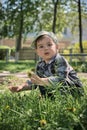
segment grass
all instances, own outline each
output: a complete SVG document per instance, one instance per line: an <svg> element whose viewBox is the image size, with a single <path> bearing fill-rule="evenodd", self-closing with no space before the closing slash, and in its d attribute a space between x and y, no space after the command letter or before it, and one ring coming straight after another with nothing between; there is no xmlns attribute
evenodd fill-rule
<svg viewBox="0 0 87 130"><path fill-rule="evenodd" d="M9 62L7 63L4 61L0 61L0 72L7 71L12 72L10 73L21 72L26 72L26 71L31 69L35 67L35 62L31 60L32 61L20 61L17 63L13 62Z"/></svg>
<svg viewBox="0 0 87 130"><path fill-rule="evenodd" d="M0 129L3 130L86 130L87 128L87 83L86 79L83 79L84 83L84 91L85 91L83 96L78 95L78 93L76 97L73 97L70 93L65 93L65 95L61 95L59 91L56 91L55 95L55 99L51 100L50 98L46 97L47 98L42 98L38 89L34 90L36 91L32 90L31 92L27 91L23 92L15 93L14 94L9 91L7 87L11 82L15 84L18 82L22 83L21 82L21 78L19 82L16 77L7 77L6 80L0 87L3 90L5 90L4 93L0 93Z"/></svg>
<svg viewBox="0 0 87 130"><path fill-rule="evenodd" d="M6 61L0 60L0 72L7 71L12 72L10 73L21 72L25 72L33 68L35 68L35 64L36 64L34 60L31 60L27 61L29 60L23 61L19 61L18 63L9 61L7 64ZM72 64L71 64L74 69L78 72L87 72L87 62L83 63L84 62L72 62Z"/></svg>
<svg viewBox="0 0 87 130"><path fill-rule="evenodd" d="M71 95L67 93L65 95L61 95L58 90L56 91L54 100L52 100L46 97L47 98L42 98L38 95L40 95L40 93L38 89L34 91L32 90L31 92L27 91L18 93L12 93L8 90L8 86L11 85L17 85L22 83L23 81L24 80L13 76L12 77L10 76L11 77L6 77L0 86L0 90L2 90L0 93L0 129L3 130L47 130L86 130L87 128L87 83L86 79L82 79L84 88L84 95L82 96L76 94L76 97L79 97L77 98L75 98Z"/></svg>
<svg viewBox="0 0 87 130"><path fill-rule="evenodd" d="M35 90L16 93L11 93L8 88L8 86L13 85L20 85L26 79L19 78L14 76L11 76L3 78L2 77L2 81L0 85L0 130L87 130L87 82L86 78L83 78L82 80L83 84L84 94L85 95L81 96L77 93L75 93L75 97L68 93L68 92L63 95L60 94L60 90L59 92L58 89L60 86L55 86L56 88L55 95L54 93L55 98L51 100L50 98L46 97L47 98L42 98L40 95L39 89L38 88ZM13 73L14 72L26 71L34 67L35 63L32 61L22 61L18 63L14 63L10 62L7 64L4 62L0 62L0 71L5 71L3 70L9 71Z"/></svg>

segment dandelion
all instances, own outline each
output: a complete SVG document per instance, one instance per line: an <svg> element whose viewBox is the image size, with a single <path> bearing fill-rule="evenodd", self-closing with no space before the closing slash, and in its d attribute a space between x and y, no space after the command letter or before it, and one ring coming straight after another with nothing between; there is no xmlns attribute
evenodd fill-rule
<svg viewBox="0 0 87 130"><path fill-rule="evenodd" d="M73 108L73 112L77 111L76 110L76 108Z"/></svg>
<svg viewBox="0 0 87 130"><path fill-rule="evenodd" d="M34 72L30 71L28 73L28 77L31 78L31 77L33 73Z"/></svg>
<svg viewBox="0 0 87 130"><path fill-rule="evenodd" d="M71 108L67 108L67 110L71 112L75 112L76 110L77 109L73 107Z"/></svg>
<svg viewBox="0 0 87 130"><path fill-rule="evenodd" d="M40 124L41 126L45 126L47 123L48 122L44 119L42 119L41 121L40 119Z"/></svg>
<svg viewBox="0 0 87 130"><path fill-rule="evenodd" d="M35 72L35 68L32 68L31 71L34 72Z"/></svg>
<svg viewBox="0 0 87 130"><path fill-rule="evenodd" d="M28 77L30 78L32 74L30 73L32 72L28 72Z"/></svg>
<svg viewBox="0 0 87 130"><path fill-rule="evenodd" d="M6 110L10 109L10 106L8 104L5 108Z"/></svg>
<svg viewBox="0 0 87 130"><path fill-rule="evenodd" d="M35 69L31 69L31 71L28 71L28 76L30 79L32 75L35 71Z"/></svg>

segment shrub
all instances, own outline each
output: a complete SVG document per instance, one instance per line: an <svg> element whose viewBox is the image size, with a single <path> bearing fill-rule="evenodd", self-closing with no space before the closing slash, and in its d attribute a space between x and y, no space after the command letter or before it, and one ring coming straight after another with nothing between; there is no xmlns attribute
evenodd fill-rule
<svg viewBox="0 0 87 130"><path fill-rule="evenodd" d="M11 53L10 54L11 56L15 56L15 48L11 48Z"/></svg>
<svg viewBox="0 0 87 130"><path fill-rule="evenodd" d="M9 56L10 54L10 48L6 46L0 46L0 60L4 60L6 58L7 52Z"/></svg>

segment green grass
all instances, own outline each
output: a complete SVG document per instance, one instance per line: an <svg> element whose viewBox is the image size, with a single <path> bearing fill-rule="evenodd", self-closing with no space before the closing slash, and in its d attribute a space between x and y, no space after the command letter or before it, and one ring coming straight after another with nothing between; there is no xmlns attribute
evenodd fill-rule
<svg viewBox="0 0 87 130"><path fill-rule="evenodd" d="M57 88L55 94L55 99L51 100L50 98L46 97L47 98L42 98L38 89L35 90L16 93L11 93L8 88L8 86L13 85L18 85L22 84L23 80L23 79L17 77L11 76L10 76L2 79L2 81L0 85L0 130L87 130L87 82L86 78L81 79L83 83L84 94L85 95L81 96L77 93L73 94L75 95L73 96L70 94L68 92L63 95L60 94L60 90L59 92ZM5 62L0 62L0 69L1 71L6 70L12 72L20 72L28 70L32 68L34 68L35 64L34 61L21 61L17 63L10 62L6 64ZM55 86L55 88L59 87L61 86Z"/></svg>
<svg viewBox="0 0 87 130"><path fill-rule="evenodd" d="M87 128L87 83L86 79L82 79L83 84L85 93L84 92L84 96L80 97L79 95L75 95L79 97L80 98L75 98L67 93L65 96L61 96L59 92L57 91L55 94L55 99L53 100L48 99L50 98L40 98L39 95L40 94L38 88L36 91L16 93L14 94L9 91L8 88L9 85L17 85L22 83L24 79L20 79L16 77L7 77L1 82L0 87L0 129L3 130L52 130L86 130ZM29 70L30 70L35 67L35 61L20 61L17 63L13 62L9 62L7 63L4 61L0 61L0 72L6 71L10 71L11 73L20 72L26 72ZM87 68L86 69L84 62L83 64L79 63L73 63L72 66L77 70L84 70L84 72Z"/></svg>
<svg viewBox="0 0 87 130"><path fill-rule="evenodd" d="M7 71L12 72L10 73L21 72L26 72L27 70L31 70L29 69L35 68L35 61L20 61L17 63L13 62L9 62L7 63L4 61L0 61L0 72Z"/></svg>
<svg viewBox="0 0 87 130"><path fill-rule="evenodd" d="M75 61L71 63L72 67L78 72L87 72L87 62L85 61L86 62L81 62Z"/></svg>
<svg viewBox="0 0 87 130"><path fill-rule="evenodd" d="M17 93L11 93L7 88L7 86L8 82L3 84L4 86L4 93L0 93L0 129L3 130L87 130L87 82L85 79L84 82L84 91L85 91L83 96L78 95L78 93L76 97L74 97L68 93L64 94L66 95L61 95L59 91L56 91L55 95L55 99L51 100L50 98L42 98L38 95L40 94L38 89L34 91L33 89L30 93L29 91ZM8 77L8 79L11 78L10 80L14 79L14 77Z"/></svg>
<svg viewBox="0 0 87 130"><path fill-rule="evenodd" d="M0 72L7 71L12 72L10 73L21 72L25 72L33 68L35 68L35 61L33 60L31 60L27 61L29 60L23 61L19 61L18 63L14 62L11 62L11 61L7 63L5 62L7 61L4 61L0 60ZM78 72L87 72L87 62L83 63L84 62L72 62L71 66Z"/></svg>

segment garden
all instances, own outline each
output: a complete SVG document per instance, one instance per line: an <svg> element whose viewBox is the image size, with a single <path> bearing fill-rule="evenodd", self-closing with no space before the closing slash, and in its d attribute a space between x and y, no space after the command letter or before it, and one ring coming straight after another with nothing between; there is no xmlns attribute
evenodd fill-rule
<svg viewBox="0 0 87 130"><path fill-rule="evenodd" d="M41 96L38 88L35 90L21 92L17 93L13 93L9 91L8 87L11 85L19 85L27 79L23 78L20 78L13 75L9 75L9 76L1 78L0 79L0 130L86 130L87 128L87 81L85 77L80 77L83 83L83 89L79 91L82 93L77 93L77 89L74 93L74 95L70 94L68 89L62 96L60 93L60 91L58 91L60 87L60 85L56 86L56 91L54 91L54 97L55 98L51 99L47 97L43 98ZM15 72L22 72L22 71L26 73L32 69L33 67L34 69L35 63L32 61L27 61L21 62L23 61L17 62L19 63L10 62L6 64L5 61L0 61L0 72L7 71L8 71L13 74L15 74ZM75 67L74 65L73 63L73 67Z"/></svg>

